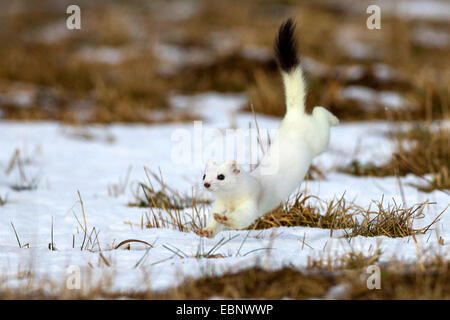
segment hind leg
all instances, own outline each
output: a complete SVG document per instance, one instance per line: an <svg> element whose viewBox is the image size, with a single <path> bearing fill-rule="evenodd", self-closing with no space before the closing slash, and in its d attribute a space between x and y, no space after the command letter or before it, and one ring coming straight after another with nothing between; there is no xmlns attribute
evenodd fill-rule
<svg viewBox="0 0 450 320"><path fill-rule="evenodd" d="M331 127L332 126L337 126L339 123L339 119L337 117L327 110L328 114L328 121Z"/></svg>
<svg viewBox="0 0 450 320"><path fill-rule="evenodd" d="M338 124L339 122L338 118L336 117L326 109L322 107L314 107L312 115L313 120L311 124L310 133L308 136L309 142L315 156L319 155L327 150L329 144L330 132L330 127Z"/></svg>

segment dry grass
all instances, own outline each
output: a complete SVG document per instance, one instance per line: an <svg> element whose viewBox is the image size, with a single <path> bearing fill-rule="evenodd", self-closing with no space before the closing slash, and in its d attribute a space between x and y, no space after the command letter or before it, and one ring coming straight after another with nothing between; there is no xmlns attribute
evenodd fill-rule
<svg viewBox="0 0 450 320"><path fill-rule="evenodd" d="M409 236L427 232L437 221L439 217L428 226L418 229L413 228L413 224L416 219L423 218L423 211L430 203L426 202L417 204L410 207L403 207L394 202L392 205L383 205L384 199L380 201L375 201L367 208L347 203L343 196L339 199L325 204L325 210L321 210L318 206L312 206L306 203L312 196L304 196L301 194L295 196L294 201L287 201L283 206L276 209L255 222L249 229L262 229L285 226L285 227L302 226L329 229L331 233L336 229L346 229L346 237L363 236L367 237L384 236L393 238Z"/></svg>
<svg viewBox="0 0 450 320"><path fill-rule="evenodd" d="M244 57L238 51L224 57L220 57L212 64L195 66L188 66L184 68L172 78L174 85L181 93L195 93L208 91L229 92L241 92L246 90L251 82L255 81L254 73L260 70L272 71L274 73L279 73L275 61L271 60L267 61L260 61ZM186 81L185 79L196 79L195 82Z"/></svg>
<svg viewBox="0 0 450 320"><path fill-rule="evenodd" d="M344 229L347 237L363 236L367 237L386 236L391 238L412 236L425 233L436 223L447 208L433 221L427 226L417 229L413 227L415 220L423 218L425 209L432 204L427 201L410 206L396 204L395 199L392 204L384 205L384 197L379 201L374 201L366 208L347 202L343 195L337 199L326 202L312 196L299 193L288 199L285 203L254 222L247 230L257 230L281 227L307 227L329 229L332 236L334 229ZM128 205L149 208L149 212L142 216L140 224L142 228L170 228L185 232L196 232L205 226L211 201L199 198L194 195L182 195L175 189L170 187L165 183L161 172L157 174L145 168L148 184L140 183L135 193L135 200ZM310 203L313 199L317 200L315 204ZM142 194L138 191L142 190Z"/></svg>
<svg viewBox="0 0 450 320"><path fill-rule="evenodd" d="M32 41L24 37L11 39L10 35L17 29L28 35L54 23L54 29L58 29L58 23L65 23L63 17L56 21L49 4L44 3L42 7L29 6L19 15L7 15L5 25L10 32L1 33L0 37L6 44L0 51L1 64L0 73L6 92L15 92L11 86L17 83L25 84L31 87L32 95L31 102L24 107L11 102L3 103L2 109L7 119L55 119L72 123L87 122L107 123L116 122L148 122L186 121L192 119L189 115L167 112L160 114L159 110L168 110L167 99L170 89L168 80L159 75L157 63L151 50L128 34L130 28L125 25L134 23L132 19L140 16L141 5L135 3L131 8L135 16L129 16L130 10L123 10L116 4L106 9L101 5L92 4L83 6L86 13L83 18L84 28L79 32L68 32L67 37L56 42ZM87 48L93 49L106 48L121 57L117 63L109 63L90 58L83 58L81 53ZM34 23L28 21L39 13L40 19ZM149 27L149 23L141 26L143 32ZM145 12L150 20L151 13Z"/></svg>
<svg viewBox="0 0 450 320"><path fill-rule="evenodd" d="M335 278L331 276L304 273L293 269L287 268L277 271L268 271L258 268L253 268L235 273L230 273L220 277L208 277L197 280L189 280L184 283L184 286L173 289L169 296L172 295L180 299L205 299L213 296L236 299L250 298L259 299L280 299L288 297L296 299L302 299L314 297L323 297L329 288L337 283Z"/></svg>
<svg viewBox="0 0 450 320"><path fill-rule="evenodd" d="M145 167L147 183L139 183L135 193L135 198L133 202L129 203L130 206L137 206L150 209L145 215L145 221L143 216L141 220L141 227L152 228L173 228L185 232L201 229L204 225L206 218L206 207L210 204L210 200L199 199L193 193L190 195L182 195L176 189L172 188L165 183L161 173L158 175Z"/></svg>
<svg viewBox="0 0 450 320"><path fill-rule="evenodd" d="M256 267L236 272L227 272L220 276L208 276L198 279L187 278L181 285L162 292L155 292L151 290L118 292L109 290L113 281L113 276L105 276L98 284L91 284L86 290L68 290L65 286L65 281L60 284L47 281L44 289L35 289L37 284L32 281L33 273L24 271L20 273L20 278L31 280L18 289L11 289L0 283L0 299L117 299L121 298L136 299L207 299L215 297L238 299L281 299L285 298L300 299L316 298L339 299L450 299L450 269L449 261L437 255L415 263L406 263L393 259L386 263L377 264L379 253L368 256L358 253L351 252L333 260L333 267L326 262L300 270L288 267L275 271L271 271ZM368 290L366 282L369 275L366 271L368 265L378 265L381 270L381 289ZM338 288L342 290L332 290Z"/></svg>
<svg viewBox="0 0 450 320"><path fill-rule="evenodd" d="M413 226L414 221L424 217L423 210L429 205L428 201L423 203L417 204L410 207L404 207L399 205L394 201L394 205L383 206L383 199L379 202L374 202L376 208L373 211L370 206L367 210L359 210L360 215L359 216L360 219L356 220L351 230L347 235L348 237L361 236L371 237L382 236L387 236L392 238L399 237L404 237L418 234L422 234L428 231L438 220L440 215L431 223L427 226L419 229L414 229ZM444 210L441 215L446 211Z"/></svg>
<svg viewBox="0 0 450 320"><path fill-rule="evenodd" d="M109 292L108 287L108 280L85 291L64 289L63 285L54 285L54 289L58 289L63 292L55 296L42 289L31 290L27 288L15 290L0 287L0 299L7 299L116 299L120 298L139 299L207 299L215 296L231 298L256 298L279 299L286 297L300 299L323 296L329 287L335 284L336 280L331 276L304 274L292 269L283 269L279 271L266 271L262 269L256 268L239 272L234 274L230 273L220 277L206 277L198 280L188 279L180 286L165 292L155 292L151 291L139 292Z"/></svg>
<svg viewBox="0 0 450 320"><path fill-rule="evenodd" d="M339 169L343 172L355 175L364 176L377 176L379 177L412 174L421 177L425 180L425 185L418 186L421 190L426 191L450 189L450 130L443 125L439 125L438 129L423 125L419 125L405 132L394 132L393 136L396 140L397 150L388 162L383 165L378 166L373 164L361 164L357 161L353 161L349 166ZM431 174L431 180L422 177L427 174Z"/></svg>
<svg viewBox="0 0 450 320"><path fill-rule="evenodd" d="M4 206L7 202L8 200L6 195L4 196L0 196L0 206Z"/></svg>

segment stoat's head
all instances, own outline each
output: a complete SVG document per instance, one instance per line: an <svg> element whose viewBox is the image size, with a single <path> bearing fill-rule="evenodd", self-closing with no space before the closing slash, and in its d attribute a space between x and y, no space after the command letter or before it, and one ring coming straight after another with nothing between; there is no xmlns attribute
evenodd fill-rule
<svg viewBox="0 0 450 320"><path fill-rule="evenodd" d="M216 164L209 160L208 160L202 182L204 189L213 193L225 193L229 192L234 191L239 184L241 169L236 161L228 161L221 164Z"/></svg>

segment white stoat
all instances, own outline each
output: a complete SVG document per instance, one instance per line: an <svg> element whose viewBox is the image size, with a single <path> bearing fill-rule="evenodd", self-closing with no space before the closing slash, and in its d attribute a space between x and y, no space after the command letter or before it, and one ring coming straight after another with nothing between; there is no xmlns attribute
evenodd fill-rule
<svg viewBox="0 0 450 320"><path fill-rule="evenodd" d="M225 227L232 229L243 229L247 227L257 219L275 208L288 198L291 194L302 182L314 157L325 151L329 143L330 127L338 124L339 120L331 113L323 107L315 107L310 115L305 113L305 100L306 90L294 35L295 24L291 18L281 25L275 44L275 52L278 64L281 70L285 91L285 99L287 111L270 148L261 161L260 165L252 172L248 173L241 169L235 161L227 162L219 165L208 162L203 179L205 189L211 191L216 198L206 228L198 232L200 235L212 237Z"/></svg>

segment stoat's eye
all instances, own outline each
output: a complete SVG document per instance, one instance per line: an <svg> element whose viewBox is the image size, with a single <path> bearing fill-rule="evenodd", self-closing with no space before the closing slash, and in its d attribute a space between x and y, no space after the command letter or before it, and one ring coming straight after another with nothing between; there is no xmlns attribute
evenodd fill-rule
<svg viewBox="0 0 450 320"><path fill-rule="evenodd" d="M217 177L218 180L224 180L225 178L226 177L222 174L219 174Z"/></svg>
<svg viewBox="0 0 450 320"><path fill-rule="evenodd" d="M204 173L202 180L205 180L206 176Z"/></svg>

